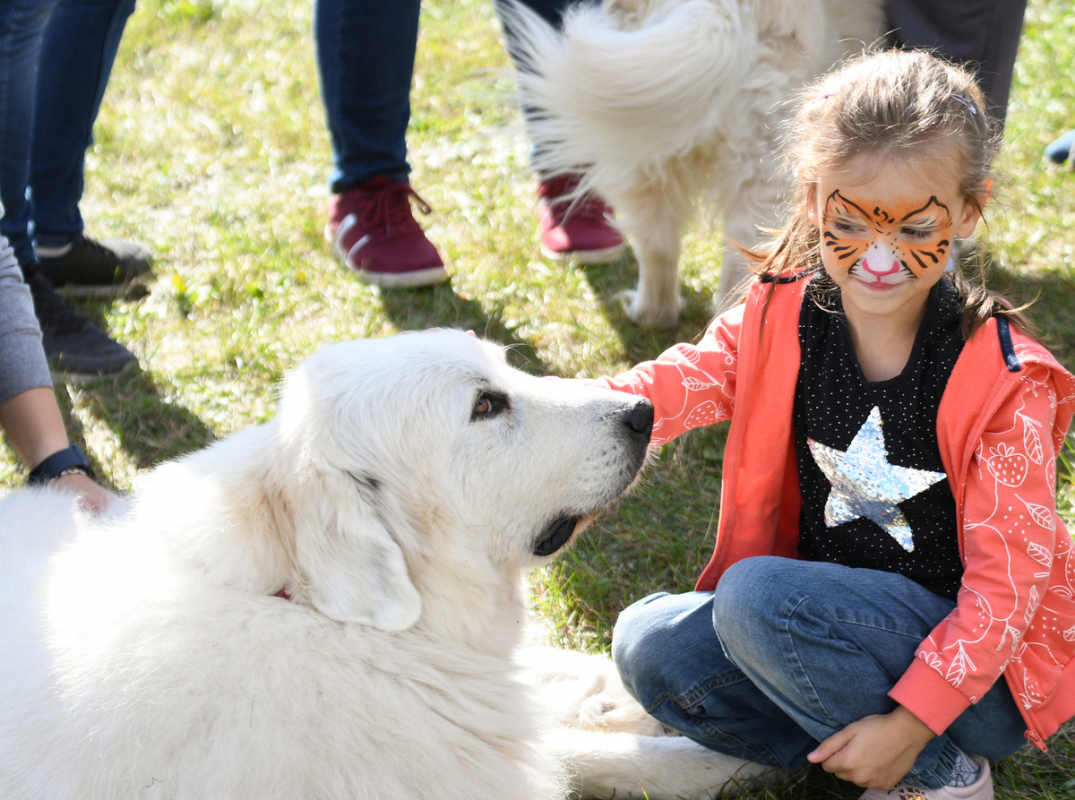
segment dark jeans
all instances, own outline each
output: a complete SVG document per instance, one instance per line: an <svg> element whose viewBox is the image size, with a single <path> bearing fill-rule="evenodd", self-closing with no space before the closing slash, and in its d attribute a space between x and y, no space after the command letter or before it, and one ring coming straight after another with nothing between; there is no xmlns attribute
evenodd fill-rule
<svg viewBox="0 0 1075 800"><path fill-rule="evenodd" d="M0 231L9 238L21 266L34 262L32 235L41 245L58 246L74 240L84 229L78 206L83 190L84 152L92 141L92 129L126 21L135 8L135 0L3 0L0 4L0 196L7 213L0 222Z"/></svg>
<svg viewBox="0 0 1075 800"><path fill-rule="evenodd" d="M395 181L405 181L410 170L406 157L405 133L411 116L409 100L417 40L420 0L315 0L314 29L322 95L332 147L333 167L329 182L330 189L337 194L381 174ZM564 10L576 0L524 0L526 5L558 27Z"/></svg>

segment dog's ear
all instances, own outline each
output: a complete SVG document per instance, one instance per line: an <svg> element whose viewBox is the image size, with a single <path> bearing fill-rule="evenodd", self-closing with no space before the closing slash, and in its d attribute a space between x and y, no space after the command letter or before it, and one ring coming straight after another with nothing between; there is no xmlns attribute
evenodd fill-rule
<svg viewBox="0 0 1075 800"><path fill-rule="evenodd" d="M345 491L338 503L322 497L327 502L306 510L310 515L300 522L296 544L298 560L305 571L312 604L326 616L341 621L363 623L389 632L405 630L416 623L421 613L421 597L411 581L403 553L398 543L370 507L355 493Z"/></svg>

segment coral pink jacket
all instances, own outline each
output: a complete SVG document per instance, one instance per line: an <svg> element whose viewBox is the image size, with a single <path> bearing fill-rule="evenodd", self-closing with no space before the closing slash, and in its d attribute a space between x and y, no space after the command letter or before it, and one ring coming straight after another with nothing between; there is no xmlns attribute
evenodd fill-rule
<svg viewBox="0 0 1075 800"><path fill-rule="evenodd" d="M1075 714L1075 547L1055 508L1055 459L1075 410L1075 379L1038 343L993 318L967 342L946 386L937 417L940 452L957 507L959 545L965 571L956 607L920 645L916 658L889 694L939 734L1003 674L1025 717L1028 738L1044 749L1043 740ZM697 582L698 590L712 590L726 568L746 557L766 554L797 558L800 501L793 423L793 404L800 361L798 319L805 279L786 282L755 282L745 303L717 317L697 345L678 344L659 357L602 383L612 388L646 396L656 407L653 444L662 444L693 428L732 418L724 456L720 519L714 555Z"/></svg>

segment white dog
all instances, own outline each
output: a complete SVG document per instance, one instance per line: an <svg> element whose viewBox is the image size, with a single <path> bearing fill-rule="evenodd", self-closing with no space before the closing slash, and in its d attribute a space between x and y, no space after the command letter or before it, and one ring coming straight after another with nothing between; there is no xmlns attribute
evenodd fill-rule
<svg viewBox="0 0 1075 800"><path fill-rule="evenodd" d="M156 470L126 508L101 521L79 514L70 497L48 490L17 491L0 501L0 796L6 800L393 798L553 800L574 790L624 797L643 788L654 799L694 795L719 786L744 765L677 737L667 737L624 693L605 659L549 650L521 671L515 659L526 625L522 571L551 559L595 513L630 486L644 462L653 412L646 400L568 382L537 379L508 368L500 349L459 332L444 331L333 345L307 360L287 381L277 418ZM740 777L761 771L749 764Z"/></svg>
<svg viewBox="0 0 1075 800"><path fill-rule="evenodd" d="M638 322L659 326L675 325L681 308L677 276L681 238L700 204L724 219L724 238L747 248L759 244L759 228L776 226L787 185L778 167L778 135L796 91L837 62L875 40L882 28L882 0L606 0L602 6L582 4L569 11L559 32L527 8L505 0L503 11L520 67L516 74L524 105L539 110L526 120L535 149L534 166L546 174L585 171L579 192L595 191L615 206L619 223L631 240L640 270L638 291L625 293L629 315ZM727 296L747 274L743 257L733 246L725 245L719 297Z"/></svg>

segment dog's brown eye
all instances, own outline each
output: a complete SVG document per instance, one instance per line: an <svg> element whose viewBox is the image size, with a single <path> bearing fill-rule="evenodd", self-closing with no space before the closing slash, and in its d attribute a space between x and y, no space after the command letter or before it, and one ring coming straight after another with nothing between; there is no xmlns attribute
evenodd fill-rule
<svg viewBox="0 0 1075 800"><path fill-rule="evenodd" d="M479 394L473 406L471 418L472 421L481 418L487 418L495 416L508 408L508 400L506 396L498 394L494 392L482 391Z"/></svg>

